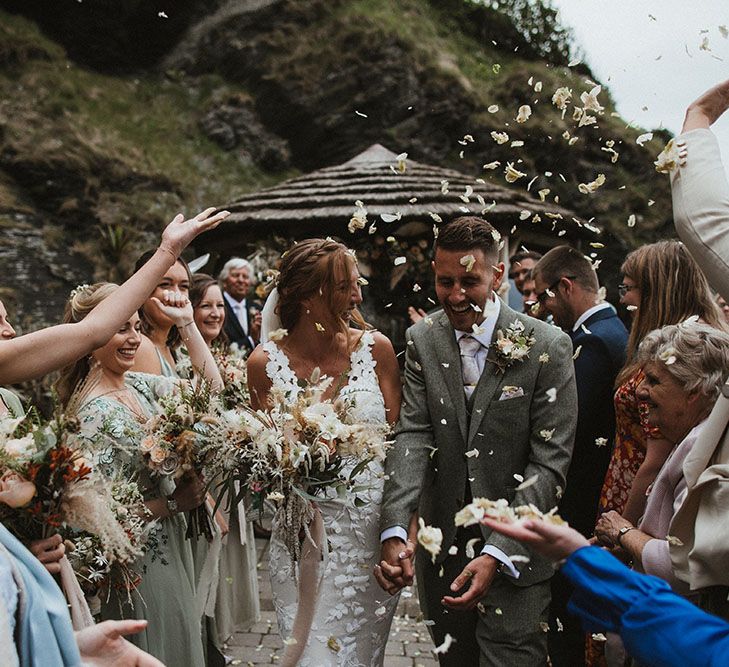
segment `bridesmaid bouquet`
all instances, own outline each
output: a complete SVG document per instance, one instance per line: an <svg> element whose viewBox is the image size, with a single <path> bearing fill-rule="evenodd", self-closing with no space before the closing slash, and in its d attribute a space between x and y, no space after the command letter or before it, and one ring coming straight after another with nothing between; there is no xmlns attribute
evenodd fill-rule
<svg viewBox="0 0 729 667"><path fill-rule="evenodd" d="M233 343L228 346L222 346L214 345L211 350L223 380L224 386L218 397L225 407L232 409L242 405L249 405L250 397L247 380L247 370L246 363L247 355L245 350L241 350L237 344ZM190 358L183 348L175 369L181 377L189 379L193 377L193 368Z"/></svg>
<svg viewBox="0 0 729 667"><path fill-rule="evenodd" d="M174 390L159 399L159 411L144 423L140 448L146 464L153 473L177 479L187 473L194 473L205 477L209 465L216 456L215 451L207 445L209 427L218 422L213 415L219 411L216 401L205 382L177 384ZM204 504L188 513L188 539L202 534L212 540L212 531Z"/></svg>
<svg viewBox="0 0 729 667"><path fill-rule="evenodd" d="M141 583L141 575L133 569L133 561L147 550L156 548L156 523L149 520L149 512L144 503L144 499L136 482L120 479L105 482L109 492L104 494L104 498L115 521L127 537L131 548L122 550L109 548L109 540L100 534L84 531L72 534L72 547L68 552L68 558L78 578L86 584L85 589L91 594L102 588L109 591L113 588L126 591L128 595Z"/></svg>
<svg viewBox="0 0 729 667"><path fill-rule="evenodd" d="M247 492L276 503L280 520L276 524L284 533L280 537L295 560L300 554L302 529L306 536L314 513L313 503L326 497L327 501L346 503L351 496L356 506L362 506L366 502L356 494L369 488L356 485L356 478L374 458L385 459L389 426L378 423L357 423L351 417L351 405L344 399L327 399L323 398L333 378L321 377L317 369L295 398L287 392L272 390L269 411L240 410L223 412L213 440L227 443L226 455L218 458L216 472L223 477L223 494L233 488L236 481L240 489L236 502ZM218 452L224 451L224 447L216 446Z"/></svg>
<svg viewBox="0 0 729 667"><path fill-rule="evenodd" d="M81 544L93 544L97 567L104 576L95 576L98 583L103 577L119 581L133 589L140 579L129 570L130 563L143 553L150 527L143 518L148 513L136 483L127 481L123 497L115 497L114 486L110 487L103 476L93 471L79 451L68 444L69 437L79 429L78 420L58 415L45 424L36 414L32 413L21 419L0 418L0 520L20 539L27 542L48 537L56 532ZM76 571L84 578L83 569Z"/></svg>

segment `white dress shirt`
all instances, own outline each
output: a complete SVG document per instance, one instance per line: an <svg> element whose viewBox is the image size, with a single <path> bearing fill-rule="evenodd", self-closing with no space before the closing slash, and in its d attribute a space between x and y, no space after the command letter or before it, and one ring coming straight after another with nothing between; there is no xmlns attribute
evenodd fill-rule
<svg viewBox="0 0 729 667"><path fill-rule="evenodd" d="M593 314L602 310L608 308L612 309L612 305L607 302L603 302L594 306L582 313L573 326L572 331L574 332L578 331L585 321L590 318Z"/></svg>
<svg viewBox="0 0 729 667"><path fill-rule="evenodd" d="M500 311L500 300L494 292L491 301L487 302L484 313L485 318L476 331L464 331L454 330L456 341L465 335L470 335L481 343L481 347L475 356L479 371L481 374L486 364L486 359ZM490 555L504 565L504 572L517 579L520 574L506 554L495 546L485 545L481 552L482 555ZM392 526L381 532L381 543L394 536L407 542L407 532L400 526Z"/></svg>

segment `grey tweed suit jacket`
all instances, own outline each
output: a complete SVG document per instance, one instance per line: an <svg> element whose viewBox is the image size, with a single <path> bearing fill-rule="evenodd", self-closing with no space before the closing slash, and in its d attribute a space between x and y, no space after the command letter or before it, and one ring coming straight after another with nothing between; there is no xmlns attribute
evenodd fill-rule
<svg viewBox="0 0 729 667"><path fill-rule="evenodd" d="M494 333L505 329L515 320L522 320L528 333L532 328L536 341L526 360L513 362L502 374L492 362L487 362L473 396L470 421L462 379L460 356L453 328L442 310L408 328L403 401L394 446L388 453L381 521L382 530L395 526L407 528L411 514L417 509L426 524L441 528L444 537L439 560L445 559L457 533L453 517L464 505L469 486L472 497L507 498L513 505L532 504L545 511L557 505L559 490L564 488L575 437L577 402L571 339L558 328L517 312L502 302ZM517 585L529 585L546 579L553 574L553 567L520 544L482 527L484 539L508 555L527 556L529 563L518 557L514 564L521 572ZM502 400L504 386L520 387L524 395ZM518 491L518 475L525 480L537 474L536 483ZM556 401L550 403L547 389L556 388ZM540 362L540 356L546 353L550 360Z"/></svg>

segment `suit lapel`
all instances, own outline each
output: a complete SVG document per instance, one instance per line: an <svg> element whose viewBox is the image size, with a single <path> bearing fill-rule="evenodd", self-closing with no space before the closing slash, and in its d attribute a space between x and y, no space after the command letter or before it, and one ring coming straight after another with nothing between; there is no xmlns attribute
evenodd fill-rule
<svg viewBox="0 0 729 667"><path fill-rule="evenodd" d="M452 401L457 413L460 431L465 443L467 431L467 422L466 399L463 384L460 358L460 354L453 329L445 313L441 313L433 325L432 330L434 338L434 345L440 366L450 393Z"/></svg>
<svg viewBox="0 0 729 667"><path fill-rule="evenodd" d="M226 310L226 317L228 317L230 322L240 337L246 338L246 336L241 325L236 313L228 301L224 298Z"/></svg>
<svg viewBox="0 0 729 667"><path fill-rule="evenodd" d="M489 407L498 386L503 383L504 373L499 372L496 366L487 360L479 381L474 391L472 405L473 409L470 422L467 442L469 446L479 429L484 416ZM500 310L490 344L493 346L498 330L505 330L515 318L516 313L502 301L500 306ZM489 348L489 357L492 352Z"/></svg>

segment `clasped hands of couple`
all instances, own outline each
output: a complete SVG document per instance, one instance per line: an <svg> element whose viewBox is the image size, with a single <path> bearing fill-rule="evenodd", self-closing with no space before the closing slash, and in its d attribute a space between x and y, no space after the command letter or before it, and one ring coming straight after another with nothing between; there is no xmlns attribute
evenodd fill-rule
<svg viewBox="0 0 729 667"><path fill-rule="evenodd" d="M390 537L383 542L381 548L381 560L374 568L375 577L381 587L392 596L403 588L412 584L414 576L413 564L417 542L417 514L414 514L410 523L407 542L398 537ZM498 560L487 554L474 557L453 581L450 586L453 596L444 596L441 603L449 609L456 611L465 611L473 609L488 592L500 564Z"/></svg>

